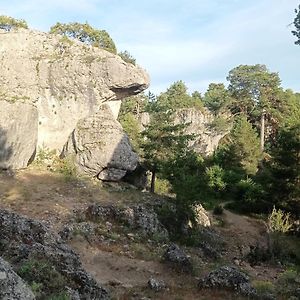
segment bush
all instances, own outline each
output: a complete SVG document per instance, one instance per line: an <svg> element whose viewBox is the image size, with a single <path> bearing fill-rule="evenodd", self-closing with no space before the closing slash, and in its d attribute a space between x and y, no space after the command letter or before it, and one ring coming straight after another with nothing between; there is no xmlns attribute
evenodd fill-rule
<svg viewBox="0 0 300 300"><path fill-rule="evenodd" d="M281 210L280 209L276 210L275 206L274 206L271 214L269 215L268 220L268 227L270 232L275 232L286 233L290 230L293 225L291 221L290 220L290 215L289 213L285 213Z"/></svg>
<svg viewBox="0 0 300 300"><path fill-rule="evenodd" d="M43 260L33 259L29 259L20 266L17 272L26 282L28 282L32 289L38 299L43 299L47 296L52 296L56 297L51 299L69 299L67 298L57 298L57 295L63 295L65 288L68 284L66 278L57 271L54 266L50 265L47 261Z"/></svg>
<svg viewBox="0 0 300 300"><path fill-rule="evenodd" d="M123 51L117 54L125 61L125 62L130 63L134 65L136 65L136 59L126 50L124 51Z"/></svg>
<svg viewBox="0 0 300 300"><path fill-rule="evenodd" d="M1 16L0 17L0 29L2 29L8 32L12 30L13 29L17 28L21 28L28 29L28 26L25 20L20 19L15 19L11 17L3 15Z"/></svg>
<svg viewBox="0 0 300 300"><path fill-rule="evenodd" d="M213 210L213 214L216 215L222 215L224 210L222 206L220 205L216 205Z"/></svg>
<svg viewBox="0 0 300 300"><path fill-rule="evenodd" d="M50 28L50 33L54 34L58 34L66 36L70 38L76 39L84 43L97 47L102 48L108 51L116 54L116 48L115 44L109 35L105 30L99 30L94 28L87 23L83 24L75 22L73 23L59 23L59 22Z"/></svg>

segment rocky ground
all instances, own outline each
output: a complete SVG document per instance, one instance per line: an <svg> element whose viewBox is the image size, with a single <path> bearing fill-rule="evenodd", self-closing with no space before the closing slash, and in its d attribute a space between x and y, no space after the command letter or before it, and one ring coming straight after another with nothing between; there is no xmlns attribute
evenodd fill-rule
<svg viewBox="0 0 300 300"><path fill-rule="evenodd" d="M170 240L168 233L157 215L157 210L166 199L141 192L128 185L112 184L101 185L98 180L72 178L59 174L37 168L32 168L13 174L2 173L0 177L0 255L5 261L0 260L0 299L8 299L12 293L8 288L17 283L24 289L23 296L14 295L15 299L34 299L28 285L38 299L227 299L241 299L254 298L275 299L272 289L280 280L285 270L281 265L268 263L252 264L245 258L255 246L266 247L268 241L265 223L261 220L239 215L226 210L219 216L209 215L212 227L202 229L198 236L203 239L194 247L173 244ZM298 299L299 288L281 299ZM53 282L54 277L60 279Z"/></svg>

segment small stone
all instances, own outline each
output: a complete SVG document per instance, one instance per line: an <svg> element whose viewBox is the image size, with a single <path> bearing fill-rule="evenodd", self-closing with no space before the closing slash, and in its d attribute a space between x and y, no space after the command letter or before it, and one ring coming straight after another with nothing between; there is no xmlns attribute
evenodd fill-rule
<svg viewBox="0 0 300 300"><path fill-rule="evenodd" d="M166 288L166 286L164 282L164 281L152 278L150 278L148 282L148 287L153 290L157 292L162 290Z"/></svg>

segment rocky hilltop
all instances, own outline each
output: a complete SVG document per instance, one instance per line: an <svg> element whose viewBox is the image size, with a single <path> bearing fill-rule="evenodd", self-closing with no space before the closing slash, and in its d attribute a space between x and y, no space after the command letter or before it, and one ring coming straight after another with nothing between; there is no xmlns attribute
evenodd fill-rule
<svg viewBox="0 0 300 300"><path fill-rule="evenodd" d="M58 155L71 137L74 130L81 130L77 127L84 123L88 125L84 120L88 118L89 128L85 128L85 135L91 127L93 132L99 131L94 126L101 127L101 122L94 122L94 115L103 110L101 106L106 103L105 118L109 120L112 130L117 127L118 135L125 135L116 120L121 100L125 97L139 93L149 86L149 77L145 71L139 67L125 62L118 56L96 47L91 46L56 35L31 30L21 29L9 32L0 32L0 133L0 167L6 169L10 168L17 169L24 168L32 160L39 149L57 150ZM118 143L114 143L109 147L103 136L98 134L92 142L99 149L106 143L105 150L105 160L95 162L96 173L105 170L120 168L123 175L129 167L130 171L135 168L137 160L129 165L120 163L116 167L110 160ZM134 157L127 137L122 138L121 148L127 151L126 156ZM84 143L83 148L89 149ZM89 138L87 143L91 142Z"/></svg>

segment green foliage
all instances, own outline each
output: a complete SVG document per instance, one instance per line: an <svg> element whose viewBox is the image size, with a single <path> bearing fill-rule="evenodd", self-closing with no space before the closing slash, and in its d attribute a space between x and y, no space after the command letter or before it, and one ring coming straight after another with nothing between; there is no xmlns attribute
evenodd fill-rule
<svg viewBox="0 0 300 300"><path fill-rule="evenodd" d="M259 139L255 131L252 126L247 120L247 118L242 116L236 122L233 128L232 133L232 143L231 143L233 154L247 175L248 174L255 174L257 170L258 164L261 157L260 144Z"/></svg>
<svg viewBox="0 0 300 300"><path fill-rule="evenodd" d="M182 82L181 80L174 83L168 88L166 92L160 94L157 100L160 104L168 109L175 111L176 110L183 108L196 108L200 110L204 109L203 108L203 103L201 97L199 93L193 93L193 96L190 96L187 91L187 88L183 81Z"/></svg>
<svg viewBox="0 0 300 300"><path fill-rule="evenodd" d="M270 231L271 232L275 232L286 233L291 230L292 224L290 220L290 215L289 213L285 213L281 210L279 209L277 210L274 206L272 211L268 218L268 227Z"/></svg>
<svg viewBox="0 0 300 300"><path fill-rule="evenodd" d="M298 9L295 9L296 16L295 17L293 23L295 27L295 30L292 31L292 33L296 38L295 44L298 45L300 45L300 4Z"/></svg>
<svg viewBox="0 0 300 300"><path fill-rule="evenodd" d="M225 172L223 169L223 168L218 165L213 165L213 166L206 168L205 174L206 174L208 185L211 189L218 191L220 191L224 190L226 186L226 182L224 182Z"/></svg>
<svg viewBox="0 0 300 300"><path fill-rule="evenodd" d="M225 88L224 84L219 84L211 83L208 88L208 89L205 94L203 100L204 105L215 115L217 115L228 107L231 101L231 98L228 91Z"/></svg>
<svg viewBox="0 0 300 300"><path fill-rule="evenodd" d="M39 147L39 148L36 155L35 160L35 164L40 166L44 164L52 164L55 159L56 155L56 150L50 150L49 148L45 147L43 148Z"/></svg>
<svg viewBox="0 0 300 300"><path fill-rule="evenodd" d="M16 28L21 28L28 29L28 26L25 20L14 19L14 18L8 16L2 15L0 17L0 29L2 29L8 32L9 31Z"/></svg>
<svg viewBox="0 0 300 300"><path fill-rule="evenodd" d="M273 294L275 291L275 287L273 283L269 281L266 281L256 280L252 282L253 287L257 290L258 295L262 295L261 296L269 294Z"/></svg>
<svg viewBox="0 0 300 300"><path fill-rule="evenodd" d="M68 37L74 39L76 39L86 44L101 48L113 53L117 53L116 47L113 41L107 32L104 30L95 29L87 23L83 23L85 24L75 22L73 23L59 23L59 22L50 28L50 33L55 34L60 34Z"/></svg>
<svg viewBox="0 0 300 300"><path fill-rule="evenodd" d="M62 159L57 158L54 165L55 171L63 175L64 179L67 181L71 181L77 179L78 176L77 169L74 163L74 158L73 156L69 156Z"/></svg>
<svg viewBox="0 0 300 300"><path fill-rule="evenodd" d="M129 137L134 150L138 153L140 153L141 137L140 131L141 131L140 125L136 117L131 113L129 113L122 115L119 119L119 120L123 128Z"/></svg>
<svg viewBox="0 0 300 300"><path fill-rule="evenodd" d="M68 299L65 294L65 298L57 298L59 294L63 295L65 288L68 284L66 278L59 273L55 268L55 267L48 262L44 260L31 259L26 261L21 265L17 271L18 274L31 286L33 291L38 299L45 299L46 296L55 297L49 299Z"/></svg>
<svg viewBox="0 0 300 300"><path fill-rule="evenodd" d="M118 54L125 62L130 63L134 65L136 65L136 59L126 50L124 51L118 53Z"/></svg>
<svg viewBox="0 0 300 300"><path fill-rule="evenodd" d="M216 205L213 210L213 214L216 215L222 215L224 210L222 206L223 205Z"/></svg>

